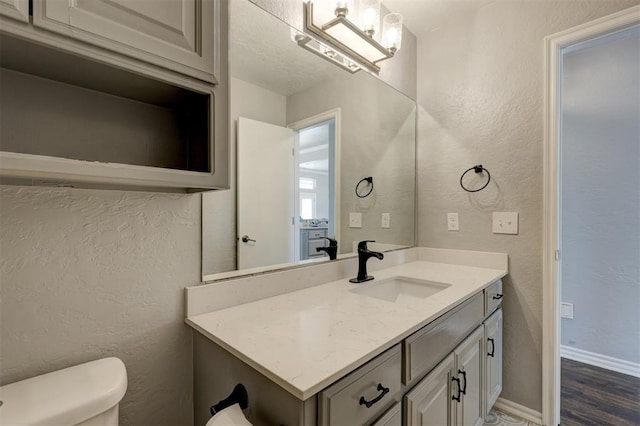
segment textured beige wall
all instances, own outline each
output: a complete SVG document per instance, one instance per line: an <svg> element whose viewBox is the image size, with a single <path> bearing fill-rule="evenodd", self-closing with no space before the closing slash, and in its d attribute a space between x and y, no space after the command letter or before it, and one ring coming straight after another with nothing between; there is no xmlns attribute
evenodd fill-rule
<svg viewBox="0 0 640 426"><path fill-rule="evenodd" d="M637 0L566 0L562 1L496 1L473 13L452 16L438 28L422 36L418 43L418 100L419 104L418 181L418 244L424 246L505 252L510 256L510 274L505 281L504 386L502 397L535 410L541 410L542 292L542 176L544 37L571 27L637 4ZM487 189L474 195L466 194L459 186L460 175L466 169L481 162L492 173L492 182ZM495 235L491 233L491 215L492 211L516 211L520 213L520 235ZM447 232L446 226L446 212L460 212L460 232Z"/></svg>
<svg viewBox="0 0 640 426"><path fill-rule="evenodd" d="M192 421L192 369L191 330L183 321L183 288L199 282L200 195L179 195L133 192L0 186L0 385L102 357L115 356L123 359L128 371L128 389L121 406L121 425L189 425Z"/></svg>

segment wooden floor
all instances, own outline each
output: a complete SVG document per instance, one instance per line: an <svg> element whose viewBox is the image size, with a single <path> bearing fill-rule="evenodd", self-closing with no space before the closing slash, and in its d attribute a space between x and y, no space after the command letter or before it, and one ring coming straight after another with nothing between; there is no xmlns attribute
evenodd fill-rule
<svg viewBox="0 0 640 426"><path fill-rule="evenodd" d="M635 377L592 366L568 359L562 358L561 363L561 426L625 426L640 425L640 378Z"/></svg>

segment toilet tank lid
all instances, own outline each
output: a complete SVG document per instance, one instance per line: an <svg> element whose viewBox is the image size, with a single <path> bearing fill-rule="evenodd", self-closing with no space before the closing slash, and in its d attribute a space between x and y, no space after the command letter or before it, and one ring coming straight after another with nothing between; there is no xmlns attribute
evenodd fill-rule
<svg viewBox="0 0 640 426"><path fill-rule="evenodd" d="M127 375L124 363L119 358L111 357L82 364L20 381L0 387L0 400L4 402L0 407L0 425L29 425L76 424L91 418L117 405L125 394L127 386Z"/></svg>

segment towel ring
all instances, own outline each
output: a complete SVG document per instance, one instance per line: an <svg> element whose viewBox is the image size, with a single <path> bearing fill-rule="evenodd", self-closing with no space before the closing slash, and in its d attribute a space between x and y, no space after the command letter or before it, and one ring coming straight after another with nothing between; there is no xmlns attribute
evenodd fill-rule
<svg viewBox="0 0 640 426"><path fill-rule="evenodd" d="M362 179L357 183L355 190L356 195L360 198L365 198L370 195L373 190L374 187L373 182L373 177L366 177ZM358 191L359 186L365 181L369 183L370 187L369 191L365 194L361 195Z"/></svg>
<svg viewBox="0 0 640 426"><path fill-rule="evenodd" d="M471 193L478 192L482 190L487 187L491 179L491 176L489 171L481 165L476 165L466 170L462 175L460 179L460 186L466 191ZM487 173L488 178L486 183L481 187L477 189L472 190L465 187L463 183L463 179L466 174L472 170L478 174L483 172L483 171Z"/></svg>

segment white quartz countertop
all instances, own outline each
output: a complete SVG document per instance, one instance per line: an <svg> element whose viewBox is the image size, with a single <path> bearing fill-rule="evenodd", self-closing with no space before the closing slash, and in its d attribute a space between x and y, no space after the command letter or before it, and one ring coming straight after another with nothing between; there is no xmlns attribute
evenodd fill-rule
<svg viewBox="0 0 640 426"><path fill-rule="evenodd" d="M375 280L360 284L352 284L344 279L212 312L189 317L187 323L249 365L281 386L299 399L305 400L413 333L450 309L505 275L507 270L468 266L419 260L373 272ZM373 284L394 275L447 283L451 286L426 299L408 298L393 302L362 295L350 290Z"/></svg>

